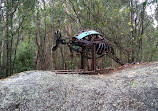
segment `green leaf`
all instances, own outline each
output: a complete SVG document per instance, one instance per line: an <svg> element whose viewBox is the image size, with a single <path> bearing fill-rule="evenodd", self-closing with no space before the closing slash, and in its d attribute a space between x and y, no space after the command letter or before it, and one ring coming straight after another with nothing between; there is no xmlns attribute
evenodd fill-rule
<svg viewBox="0 0 158 111"><path fill-rule="evenodd" d="M131 26L133 24L130 22L128 22L128 25Z"/></svg>
<svg viewBox="0 0 158 111"><path fill-rule="evenodd" d="M145 7L147 3L147 0L144 2L143 3L144 8Z"/></svg>
<svg viewBox="0 0 158 111"><path fill-rule="evenodd" d="M143 33L142 38L146 39L148 37L144 34Z"/></svg>
<svg viewBox="0 0 158 111"><path fill-rule="evenodd" d="M130 7L126 8L125 12L128 13L130 13Z"/></svg>

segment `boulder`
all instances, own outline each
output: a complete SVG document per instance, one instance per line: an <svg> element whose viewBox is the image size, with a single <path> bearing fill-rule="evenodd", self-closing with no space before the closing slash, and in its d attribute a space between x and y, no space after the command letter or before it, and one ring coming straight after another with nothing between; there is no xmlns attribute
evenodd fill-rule
<svg viewBox="0 0 158 111"><path fill-rule="evenodd" d="M129 68L125 68L125 69L111 74L99 75L86 75L68 74L62 75L64 74L58 74L58 76L55 72L47 71L29 71L20 73L10 77L4 80L0 80L0 111L120 111L158 111L158 62L151 63L144 65L136 65Z"/></svg>

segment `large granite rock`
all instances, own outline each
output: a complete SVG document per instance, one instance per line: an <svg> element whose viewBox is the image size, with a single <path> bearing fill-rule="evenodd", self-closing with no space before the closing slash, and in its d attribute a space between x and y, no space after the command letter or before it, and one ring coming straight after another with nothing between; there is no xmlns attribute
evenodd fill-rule
<svg viewBox="0 0 158 111"><path fill-rule="evenodd" d="M154 62L156 63L152 63L145 65L137 65L112 74L104 75L91 75L93 76L87 75L57 75L53 72L47 71L31 71L23 72L8 78L0 81L0 111L120 111L158 111L158 63Z"/></svg>

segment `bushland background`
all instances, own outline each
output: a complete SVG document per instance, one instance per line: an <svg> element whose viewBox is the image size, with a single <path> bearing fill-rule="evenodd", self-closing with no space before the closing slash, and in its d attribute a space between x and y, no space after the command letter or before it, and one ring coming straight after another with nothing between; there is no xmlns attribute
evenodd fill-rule
<svg viewBox="0 0 158 111"><path fill-rule="evenodd" d="M124 63L141 62L145 62L156 61L158 58L158 29L157 25L158 17L158 1L156 0L112 0L0 0L0 78L4 78L16 73L23 71L30 70L41 70L64 69L71 69L78 68L80 64L80 58L77 54L72 60L70 57L70 53L68 47L61 45L55 53L51 54L51 48L54 44L53 36L55 31L59 29L62 31L62 37L67 39L72 37L76 34L81 30L88 29L93 29L98 31L103 34L105 38L109 40L113 46L117 55ZM98 60L98 67L102 68L111 67L115 67L118 65L109 57L106 56Z"/></svg>

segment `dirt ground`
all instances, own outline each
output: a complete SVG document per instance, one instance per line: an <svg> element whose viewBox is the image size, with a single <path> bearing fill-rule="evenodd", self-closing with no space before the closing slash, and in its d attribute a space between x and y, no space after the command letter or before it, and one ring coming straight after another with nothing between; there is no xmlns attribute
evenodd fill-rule
<svg viewBox="0 0 158 111"><path fill-rule="evenodd" d="M68 74L62 75L64 74L55 74L54 72L46 71L29 71L20 73L8 78L4 80L0 80L0 111L158 111L158 61L153 63L139 64L133 65L129 65L121 67L117 69L111 74L99 75L86 75Z"/></svg>

